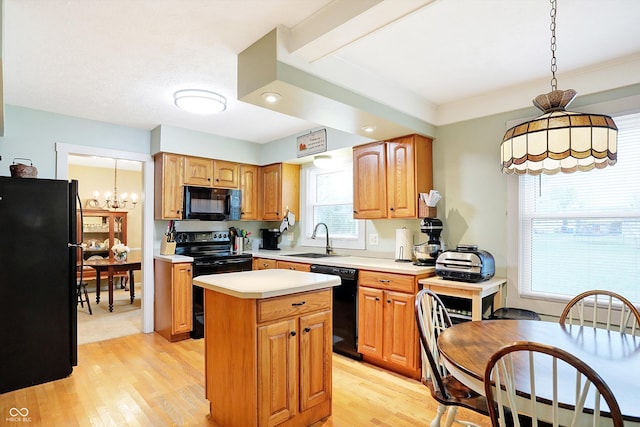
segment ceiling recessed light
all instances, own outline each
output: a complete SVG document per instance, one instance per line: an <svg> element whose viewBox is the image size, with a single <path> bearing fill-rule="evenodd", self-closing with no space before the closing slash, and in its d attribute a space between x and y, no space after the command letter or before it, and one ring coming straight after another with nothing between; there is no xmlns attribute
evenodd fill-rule
<svg viewBox="0 0 640 427"><path fill-rule="evenodd" d="M188 112L206 115L220 113L226 109L226 98L218 93L204 90L188 89L175 92L174 97L176 106Z"/></svg>
<svg viewBox="0 0 640 427"><path fill-rule="evenodd" d="M372 125L366 125L361 127L362 130L368 133L373 132L376 128L376 126Z"/></svg>
<svg viewBox="0 0 640 427"><path fill-rule="evenodd" d="M276 92L266 92L262 94L263 99L268 103L274 103L278 102L281 98L280 94Z"/></svg>

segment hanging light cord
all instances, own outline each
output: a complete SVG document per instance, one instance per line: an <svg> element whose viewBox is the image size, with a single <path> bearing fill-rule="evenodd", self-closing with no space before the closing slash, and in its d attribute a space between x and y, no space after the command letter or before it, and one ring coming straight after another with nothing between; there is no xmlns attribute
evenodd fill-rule
<svg viewBox="0 0 640 427"><path fill-rule="evenodd" d="M555 54L557 46L556 43L556 17L557 7L556 0L551 0L551 13L550 11L551 21L550 27L551 31L551 51L552 55L551 62L551 70L552 74L551 85L552 91L557 90L557 80L555 74L557 70L557 63Z"/></svg>

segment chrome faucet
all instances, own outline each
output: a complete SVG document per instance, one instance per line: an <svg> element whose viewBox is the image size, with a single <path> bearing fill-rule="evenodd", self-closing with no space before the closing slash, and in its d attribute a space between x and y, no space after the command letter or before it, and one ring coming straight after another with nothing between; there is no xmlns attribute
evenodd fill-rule
<svg viewBox="0 0 640 427"><path fill-rule="evenodd" d="M328 227L325 223L321 222L320 222L315 225L315 226L314 230L311 236L312 240L316 238L316 234L319 226L322 225L325 227L326 231L326 254L329 254L328 255L333 253L333 250L330 244Z"/></svg>

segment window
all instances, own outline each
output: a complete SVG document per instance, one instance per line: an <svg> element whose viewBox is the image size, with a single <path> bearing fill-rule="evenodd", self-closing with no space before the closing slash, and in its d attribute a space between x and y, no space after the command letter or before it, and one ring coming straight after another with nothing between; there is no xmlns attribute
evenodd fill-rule
<svg viewBox="0 0 640 427"><path fill-rule="evenodd" d="M324 223L328 226L332 247L337 248L364 249L364 222L353 218L353 174L351 162L332 169L320 169L312 166L305 168L303 174L306 184L306 207L303 224L302 245L311 246L326 246L326 231L324 227L318 228L316 239L310 239L315 225L320 222Z"/></svg>
<svg viewBox="0 0 640 427"><path fill-rule="evenodd" d="M547 176L520 176L519 181L519 205L520 251L519 281L521 294L545 296L572 296L589 289L607 289L621 294L636 303L640 302L640 113L615 118L618 129L618 161L616 165L599 170Z"/></svg>

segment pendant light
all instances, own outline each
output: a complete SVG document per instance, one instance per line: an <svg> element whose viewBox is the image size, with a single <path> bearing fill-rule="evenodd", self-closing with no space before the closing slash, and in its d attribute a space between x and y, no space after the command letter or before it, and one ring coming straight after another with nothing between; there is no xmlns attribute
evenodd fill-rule
<svg viewBox="0 0 640 427"><path fill-rule="evenodd" d="M611 117L604 115L573 112L564 110L577 94L575 90L557 90L556 69L556 13L557 9L556 0L551 0L551 68L552 76L550 93L538 95L532 103L544 113L539 117L511 128L505 133L501 146L502 172L509 174L554 174L558 172L570 173L578 170L583 171L614 165L617 160L617 126Z"/></svg>

